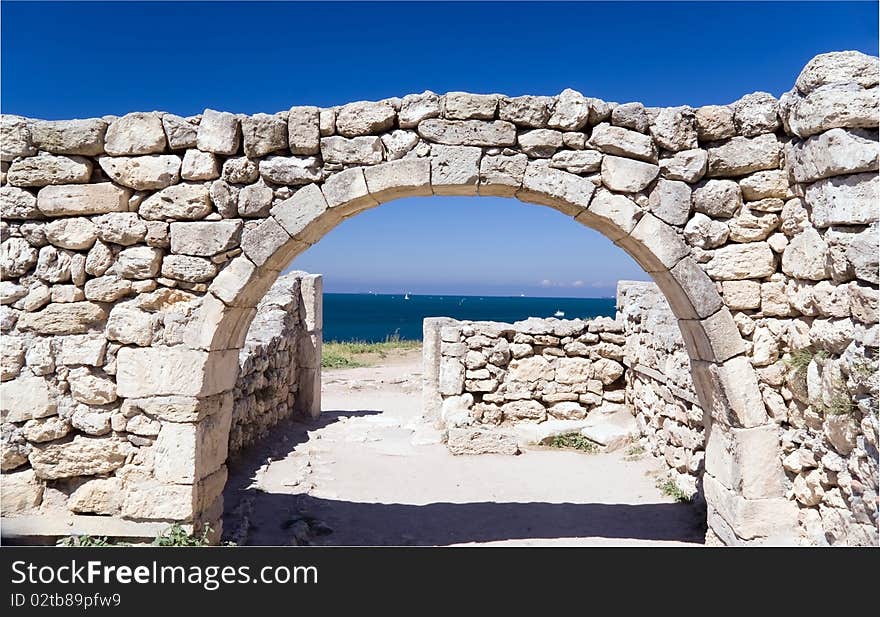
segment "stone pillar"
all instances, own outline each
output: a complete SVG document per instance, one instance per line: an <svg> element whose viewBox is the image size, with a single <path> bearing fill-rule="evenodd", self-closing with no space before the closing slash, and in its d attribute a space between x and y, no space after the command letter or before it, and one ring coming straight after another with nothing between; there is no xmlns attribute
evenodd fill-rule
<svg viewBox="0 0 880 617"><path fill-rule="evenodd" d="M298 344L297 362L299 387L295 401L295 409L296 413L316 419L321 413L321 376L323 309L323 280L320 274L305 274L301 279L299 308L303 332Z"/></svg>
<svg viewBox="0 0 880 617"><path fill-rule="evenodd" d="M440 422L441 418L441 409L442 399L439 388L442 343L441 330L444 326L454 323L454 319L443 317L424 318L423 325L423 339L422 396L424 417Z"/></svg>

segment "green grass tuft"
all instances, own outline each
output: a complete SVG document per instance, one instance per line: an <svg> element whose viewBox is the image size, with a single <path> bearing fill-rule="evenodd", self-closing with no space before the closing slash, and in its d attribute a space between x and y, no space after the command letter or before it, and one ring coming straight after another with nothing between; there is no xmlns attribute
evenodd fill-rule
<svg viewBox="0 0 880 617"><path fill-rule="evenodd" d="M384 342L371 343L364 341L331 341L323 344L322 355L322 368L354 368L368 366L374 363L376 359L385 359L389 353L417 349L421 347L421 341L401 339L398 333L388 336Z"/></svg>
<svg viewBox="0 0 880 617"><path fill-rule="evenodd" d="M68 547L107 547L116 545L108 540L106 537L85 535L72 535L61 539L57 542L57 546Z"/></svg>
<svg viewBox="0 0 880 617"><path fill-rule="evenodd" d="M664 480L659 480L656 486L665 495L674 499L675 501L683 503L689 503L692 499L680 489L673 479L668 478Z"/></svg>
<svg viewBox="0 0 880 617"><path fill-rule="evenodd" d="M632 444L625 452L625 460L637 460L647 453L646 449L640 444Z"/></svg>
<svg viewBox="0 0 880 617"><path fill-rule="evenodd" d="M155 538L152 543L153 546L168 547L183 547L206 546L210 544L208 537L211 531L210 527L205 528L200 535L190 534L178 524L174 524L167 530Z"/></svg>
<svg viewBox="0 0 880 617"><path fill-rule="evenodd" d="M550 447L568 449L575 449L589 454L593 454L599 451L599 445L577 432L573 432L565 434L554 436L547 442Z"/></svg>

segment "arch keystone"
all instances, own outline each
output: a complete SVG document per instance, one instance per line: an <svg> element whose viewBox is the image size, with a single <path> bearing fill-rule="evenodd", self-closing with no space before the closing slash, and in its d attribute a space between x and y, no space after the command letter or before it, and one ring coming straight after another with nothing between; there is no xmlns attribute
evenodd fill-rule
<svg viewBox="0 0 880 617"><path fill-rule="evenodd" d="M397 198L417 196L432 196L431 181L431 163L429 159L402 159L365 168L364 174L368 190L373 198L379 203L384 203Z"/></svg>

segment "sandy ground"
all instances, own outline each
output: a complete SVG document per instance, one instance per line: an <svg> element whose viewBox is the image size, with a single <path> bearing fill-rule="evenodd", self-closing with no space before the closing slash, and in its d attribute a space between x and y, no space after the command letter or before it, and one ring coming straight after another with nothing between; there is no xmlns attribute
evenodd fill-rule
<svg viewBox="0 0 880 617"><path fill-rule="evenodd" d="M654 486L663 465L649 457L628 461L622 452L592 454L533 448L518 456L452 456L439 441L439 433L420 418L420 351L387 357L381 366L324 371L323 416L311 423L286 422L274 429L269 437L230 464L230 478L225 495L224 535L228 540L253 545L311 544L316 545L697 545L703 541L702 520L692 506L673 502Z"/></svg>

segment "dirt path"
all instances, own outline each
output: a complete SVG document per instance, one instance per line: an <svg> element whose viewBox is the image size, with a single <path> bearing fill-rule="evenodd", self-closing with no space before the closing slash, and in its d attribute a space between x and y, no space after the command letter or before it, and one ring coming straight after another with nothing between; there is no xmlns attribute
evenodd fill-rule
<svg viewBox="0 0 880 617"><path fill-rule="evenodd" d="M626 460L622 453L583 454L578 452L535 449L515 457L495 455L453 457L439 441L439 434L420 419L420 352L391 356L379 367L324 370L323 416L311 425L289 422L276 428L270 437L231 465L226 494L225 537L252 545L307 544L322 545L447 545L470 544L566 545L644 545L699 544L702 540L701 522L693 508L664 497L654 485L662 466L652 459Z"/></svg>

